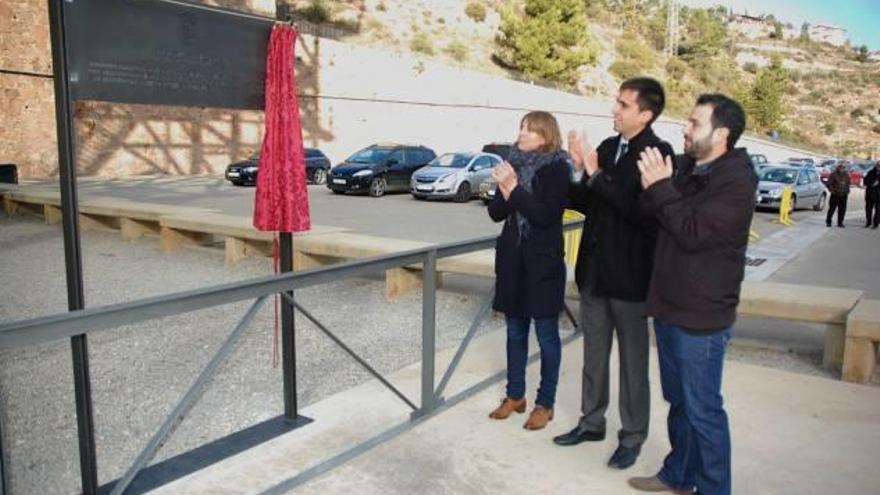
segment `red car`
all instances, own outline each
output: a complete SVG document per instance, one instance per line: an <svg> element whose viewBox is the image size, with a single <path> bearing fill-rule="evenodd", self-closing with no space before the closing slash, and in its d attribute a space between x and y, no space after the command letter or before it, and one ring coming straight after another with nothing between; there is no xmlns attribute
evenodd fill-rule
<svg viewBox="0 0 880 495"><path fill-rule="evenodd" d="M851 186L855 186L862 187L863 172L861 168L849 162L843 162L847 168L849 173ZM831 174L836 168L836 164L828 164L824 163L820 171L820 178L823 184L827 184L828 179Z"/></svg>

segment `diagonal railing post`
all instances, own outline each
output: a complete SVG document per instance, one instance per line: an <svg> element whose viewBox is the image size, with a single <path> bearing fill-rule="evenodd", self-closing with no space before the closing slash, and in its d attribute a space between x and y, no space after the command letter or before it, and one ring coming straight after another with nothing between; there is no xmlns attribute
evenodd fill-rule
<svg viewBox="0 0 880 495"><path fill-rule="evenodd" d="M159 429L120 480L114 485L110 495L120 495L125 491L138 474L155 455L171 434L182 421L189 410L201 396L208 382L230 354L246 329L268 296L263 295L256 300L208 364L203 370L175 407L172 412L165 420Z"/></svg>
<svg viewBox="0 0 880 495"><path fill-rule="evenodd" d="M438 402L434 393L436 341L436 278L437 250L433 249L426 252L422 273L422 350L421 373L421 408L412 414L413 419L425 415L431 414L437 406Z"/></svg>
<svg viewBox="0 0 880 495"><path fill-rule="evenodd" d="M443 401L442 393L443 393L458 365L480 325L485 318L491 308L495 293L494 285L488 294L487 294L478 311L470 327L455 354L440 382L434 395L438 401Z"/></svg>

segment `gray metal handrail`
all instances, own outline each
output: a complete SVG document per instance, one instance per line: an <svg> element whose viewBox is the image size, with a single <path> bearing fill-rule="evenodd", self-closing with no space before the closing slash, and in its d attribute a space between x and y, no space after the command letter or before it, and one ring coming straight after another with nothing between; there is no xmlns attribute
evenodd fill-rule
<svg viewBox="0 0 880 495"><path fill-rule="evenodd" d="M76 335L86 334L161 317L179 314L247 299L257 299L209 363L203 368L198 377L119 481L114 484L112 495L124 493L126 489L166 441L191 407L198 401L208 381L225 360L267 296L278 293L361 365L414 410L412 418L416 421L437 411L443 401L442 394L478 327L488 312L493 291L486 298L442 379L439 387L434 388L437 259L487 249L494 245L497 236L492 235L470 240L440 244L362 260L356 260L304 271L271 275L250 280L144 299L136 301L74 311L45 317L0 324L0 349L11 349L43 343ZM417 407L410 400L346 345L310 313L290 297L286 292L340 279L392 268L418 266L422 265L422 280L423 286L421 407ZM565 230L579 229L585 222L578 221L565 224ZM5 472L1 471L0 487L5 481ZM0 457L5 449L0 448ZM566 306L567 315L572 316Z"/></svg>

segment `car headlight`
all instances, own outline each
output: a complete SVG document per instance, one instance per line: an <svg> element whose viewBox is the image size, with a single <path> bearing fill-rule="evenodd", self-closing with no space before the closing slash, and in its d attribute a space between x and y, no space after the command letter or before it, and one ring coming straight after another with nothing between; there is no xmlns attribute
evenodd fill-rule
<svg viewBox="0 0 880 495"><path fill-rule="evenodd" d="M783 189L774 189L769 191L769 195L774 198L778 198L781 197L783 191L781 190Z"/></svg>
<svg viewBox="0 0 880 495"><path fill-rule="evenodd" d="M450 174L440 178L435 182L439 185L449 185L454 182L455 178L455 174Z"/></svg>
<svg viewBox="0 0 880 495"><path fill-rule="evenodd" d="M352 177L361 177L368 176L373 174L373 170L366 169L354 173Z"/></svg>

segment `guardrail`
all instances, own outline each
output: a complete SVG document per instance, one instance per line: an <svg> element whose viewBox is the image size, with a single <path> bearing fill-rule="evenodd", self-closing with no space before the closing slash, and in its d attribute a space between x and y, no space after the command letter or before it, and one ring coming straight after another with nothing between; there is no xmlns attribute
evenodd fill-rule
<svg viewBox="0 0 880 495"><path fill-rule="evenodd" d="M112 485L112 494L123 494L140 472L172 434L201 396L208 382L232 351L259 308L270 295L277 294L293 305L297 310L412 409L411 420L416 421L435 413L444 400L442 395L482 320L488 315L493 293L487 294L467 333L439 384L435 387L435 343L437 259L495 247L496 235L474 239L431 246L368 259L352 261L314 269L266 276L245 281L143 299L136 301L80 310L39 318L0 324L0 350L16 349L60 340L76 335L86 335L131 324L246 300L253 300L253 304L236 324L220 348L203 369L122 477L108 485ZM292 291L357 276L415 264L422 265L422 288L421 397L417 404L391 384L305 308L287 294ZM8 464L0 463L0 487L5 487ZM582 228L584 221L565 223L565 231ZM0 459L4 458L5 450L0 436ZM567 307L565 312L577 327L571 311ZM469 390L457 395L474 393Z"/></svg>

